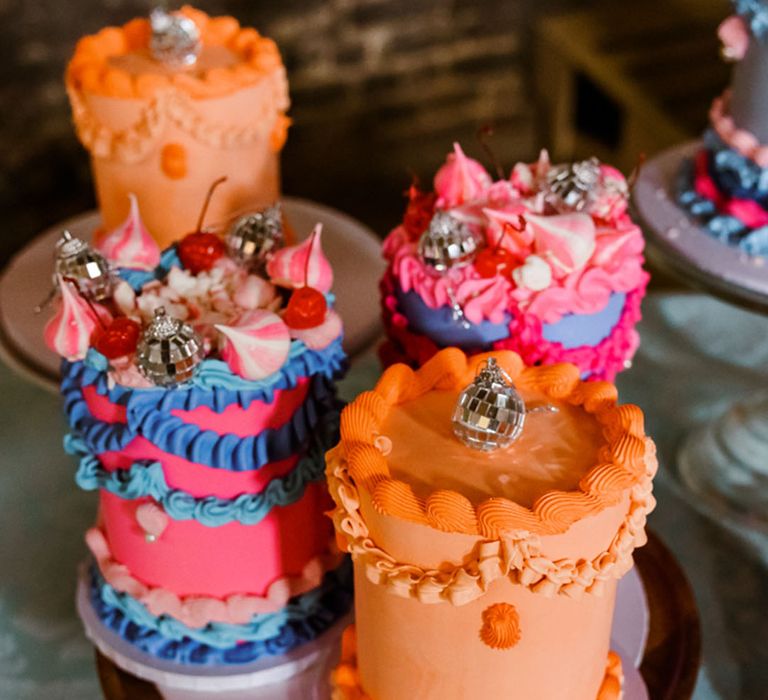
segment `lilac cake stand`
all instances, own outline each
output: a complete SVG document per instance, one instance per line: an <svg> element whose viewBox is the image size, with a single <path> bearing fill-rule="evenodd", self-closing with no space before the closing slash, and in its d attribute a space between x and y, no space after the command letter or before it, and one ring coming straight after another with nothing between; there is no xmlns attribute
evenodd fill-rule
<svg viewBox="0 0 768 700"><path fill-rule="evenodd" d="M674 473L685 497L693 506L739 534L754 546L762 556L768 556L768 392L762 390L738 400L723 413L689 434L678 451ZM684 160L693 156L700 147L700 143L690 143L663 152L645 164L633 193L633 204L646 232L649 259L688 283L743 309L768 316L768 259L758 256L751 256L714 238L696 223L676 201L676 181ZM761 317L733 308L731 313L704 315L703 322L711 332L715 327L724 339L731 333L734 354L750 353L750 339L743 333L745 317L752 316L755 326L763 326ZM756 341L761 344L767 340L763 337Z"/></svg>

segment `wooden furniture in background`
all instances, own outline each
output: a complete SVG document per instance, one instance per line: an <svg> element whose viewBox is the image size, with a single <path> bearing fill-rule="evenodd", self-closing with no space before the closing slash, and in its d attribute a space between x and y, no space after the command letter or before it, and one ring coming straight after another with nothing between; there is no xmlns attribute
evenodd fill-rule
<svg viewBox="0 0 768 700"><path fill-rule="evenodd" d="M534 82L538 104L544 125L543 142L550 145L554 159L569 160L595 155L629 173L642 153L648 155L696 136L705 128L710 101L728 84L729 68L720 58L716 26L729 12L729 5L721 0L693 3L665 0L645 0L638 3L600 2L575 11L541 17L536 28Z"/></svg>

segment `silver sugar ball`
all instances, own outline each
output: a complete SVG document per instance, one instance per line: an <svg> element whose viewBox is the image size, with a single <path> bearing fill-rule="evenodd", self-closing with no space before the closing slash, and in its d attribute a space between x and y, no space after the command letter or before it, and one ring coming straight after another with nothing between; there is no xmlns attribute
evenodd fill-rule
<svg viewBox="0 0 768 700"><path fill-rule="evenodd" d="M55 252L55 268L54 283L56 283L56 276L60 275L64 278L73 278L77 283L79 291L93 301L102 301L112 296L115 281L111 268L106 258L84 241L71 235L69 231L65 230L56 245Z"/></svg>
<svg viewBox="0 0 768 700"><path fill-rule="evenodd" d="M498 365L494 358L489 358L472 383L461 392L452 416L453 432L468 447L487 452L506 447L518 438L523 431L526 415L525 403L508 376Z"/></svg>
<svg viewBox="0 0 768 700"><path fill-rule="evenodd" d="M444 272L450 269L458 269L471 263L474 259L479 246L478 241L465 223L445 211L437 211L433 216L428 227L419 240L417 248L418 255L424 264L438 272Z"/></svg>
<svg viewBox="0 0 768 700"><path fill-rule="evenodd" d="M543 188L545 201L559 212L580 211L589 205L595 194L601 179L600 162L594 157L587 160L553 166L548 170Z"/></svg>
<svg viewBox="0 0 768 700"><path fill-rule="evenodd" d="M272 254L283 245L284 240L281 209L279 203L259 211L250 213L238 218L232 225L227 233L225 241L229 257L249 269L256 271L262 269Z"/></svg>
<svg viewBox="0 0 768 700"><path fill-rule="evenodd" d="M200 32L194 21L180 12L174 12L170 13L160 8L155 8L150 15L151 34L150 43L150 50L153 58L174 68L182 68L190 66L195 63L202 48Z"/></svg>
<svg viewBox="0 0 768 700"><path fill-rule="evenodd" d="M136 361L141 373L154 384L160 386L171 386L183 383L192 379L204 357L204 350L202 338L190 325L168 315L162 306L155 310L153 320L143 333L136 350Z"/></svg>

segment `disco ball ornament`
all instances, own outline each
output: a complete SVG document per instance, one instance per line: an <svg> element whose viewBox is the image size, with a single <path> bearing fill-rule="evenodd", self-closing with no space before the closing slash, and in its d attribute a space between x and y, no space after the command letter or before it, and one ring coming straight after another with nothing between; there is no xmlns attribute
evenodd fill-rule
<svg viewBox="0 0 768 700"><path fill-rule="evenodd" d="M160 8L155 8L150 15L151 34L150 43L150 50L153 57L157 60L173 68L182 68L190 66L196 62L202 47L199 29L193 20L179 12L168 12Z"/></svg>
<svg viewBox="0 0 768 700"><path fill-rule="evenodd" d="M520 437L523 430L526 416L525 402L515 388L510 378L497 363L494 358L489 358L472 383L461 392L452 416L454 434L467 446L478 450L490 452L507 446Z"/></svg>
<svg viewBox="0 0 768 700"><path fill-rule="evenodd" d="M56 245L55 252L55 267L54 284L58 275L64 278L72 279L76 283L79 293L94 301L102 301L112 296L115 281L110 265L106 258L84 241L72 236L70 232L65 230Z"/></svg>
<svg viewBox="0 0 768 700"><path fill-rule="evenodd" d="M141 373L155 385L167 387L181 384L193 378L204 356L203 341L199 334L188 324L168 315L162 306L155 310L153 320L144 332L138 344L136 352L136 361Z"/></svg>
<svg viewBox="0 0 768 700"><path fill-rule="evenodd" d="M424 264L437 272L443 273L451 269L458 269L471 263L474 259L479 246L478 241L465 223L444 211L438 211L433 216L426 231L420 237L417 248L418 255Z"/></svg>
<svg viewBox="0 0 768 700"><path fill-rule="evenodd" d="M262 210L247 214L240 217L233 223L226 236L226 246L229 257L250 270L261 270L274 252L283 245L284 240L281 207L277 204Z"/></svg>
<svg viewBox="0 0 768 700"><path fill-rule="evenodd" d="M601 178L600 162L594 157L587 160L553 166L547 173L543 189L545 201L559 212L580 211L589 205L594 197Z"/></svg>

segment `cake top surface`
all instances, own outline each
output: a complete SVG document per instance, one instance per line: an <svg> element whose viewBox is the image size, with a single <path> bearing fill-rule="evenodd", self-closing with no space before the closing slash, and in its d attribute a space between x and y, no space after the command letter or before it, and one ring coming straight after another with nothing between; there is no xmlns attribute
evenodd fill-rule
<svg viewBox="0 0 768 700"><path fill-rule="evenodd" d="M333 308L333 271L322 250L320 223L308 238L298 244L284 246L280 210L275 207L243 216L235 222L225 236L201 228L162 252L143 225L136 197L131 197L131 211L123 225L105 235L95 248L65 232L56 249L58 308L45 327L44 336L49 348L71 363L81 362L107 378L107 386L138 391L170 387L230 390L250 394L268 391L281 381L292 383L316 369L333 376L344 363L342 321ZM242 256L253 250L261 252L253 259Z"/></svg>
<svg viewBox="0 0 768 700"><path fill-rule="evenodd" d="M517 354L506 351L466 357L460 350L449 347L416 371L398 364L385 371L374 390L358 397L342 414L341 446L355 484L370 492L373 505L380 512L447 531L497 538L501 532L520 530L544 534L563 532L576 521L614 504L645 477L648 448L641 409L631 405L618 406L615 386L606 382L582 382L576 366L564 364L542 367L525 367ZM493 357L513 381L521 395L534 405L540 402L555 405L559 412L528 414L522 436L509 447L488 454L468 448L453 436L450 419L457 396L472 380L488 357Z"/></svg>
<svg viewBox="0 0 768 700"><path fill-rule="evenodd" d="M266 77L283 69L280 54L274 41L260 35L254 28L242 28L237 20L228 16L211 17L199 10L185 6L178 12L194 22L200 34L201 50L197 61L190 67L174 69L153 58L149 50L151 31L149 18L137 18L119 27L109 27L79 40L66 72L66 81L69 89L106 97L149 99L162 90L176 88L198 99L221 97L247 86L256 85Z"/></svg>
<svg viewBox="0 0 768 700"><path fill-rule="evenodd" d="M459 394L456 390L430 392L392 407L382 424L381 434L393 442L387 459L392 477L409 484L418 497L427 498L434 489L448 489L457 491L476 505L490 497L503 497L528 508L532 507L538 497L553 489L571 491L577 488L580 481L598 461L599 447L604 444L601 428L596 419L581 407L548 397L545 393L528 390L520 392L528 407L547 404L556 408L557 412L546 411L528 415L520 438L507 447L491 452L479 452L461 443L453 433L451 419Z"/></svg>
<svg viewBox="0 0 768 700"><path fill-rule="evenodd" d="M552 165L544 150L536 164L517 163L508 176L500 171L494 179L479 161L469 158L457 144L435 176L431 193L412 186L403 222L390 233L384 244L384 253L403 293L415 292L430 309L458 304L470 323L503 323L510 309L518 309L539 318L543 323L555 323L568 313L594 314L604 308L613 292L631 292L644 284L648 277L642 267L644 242L641 231L627 213L628 185L621 172L594 159L570 164ZM445 270L438 270L424 256L423 242L428 234L435 234L440 226L455 238L472 236L475 251Z"/></svg>

